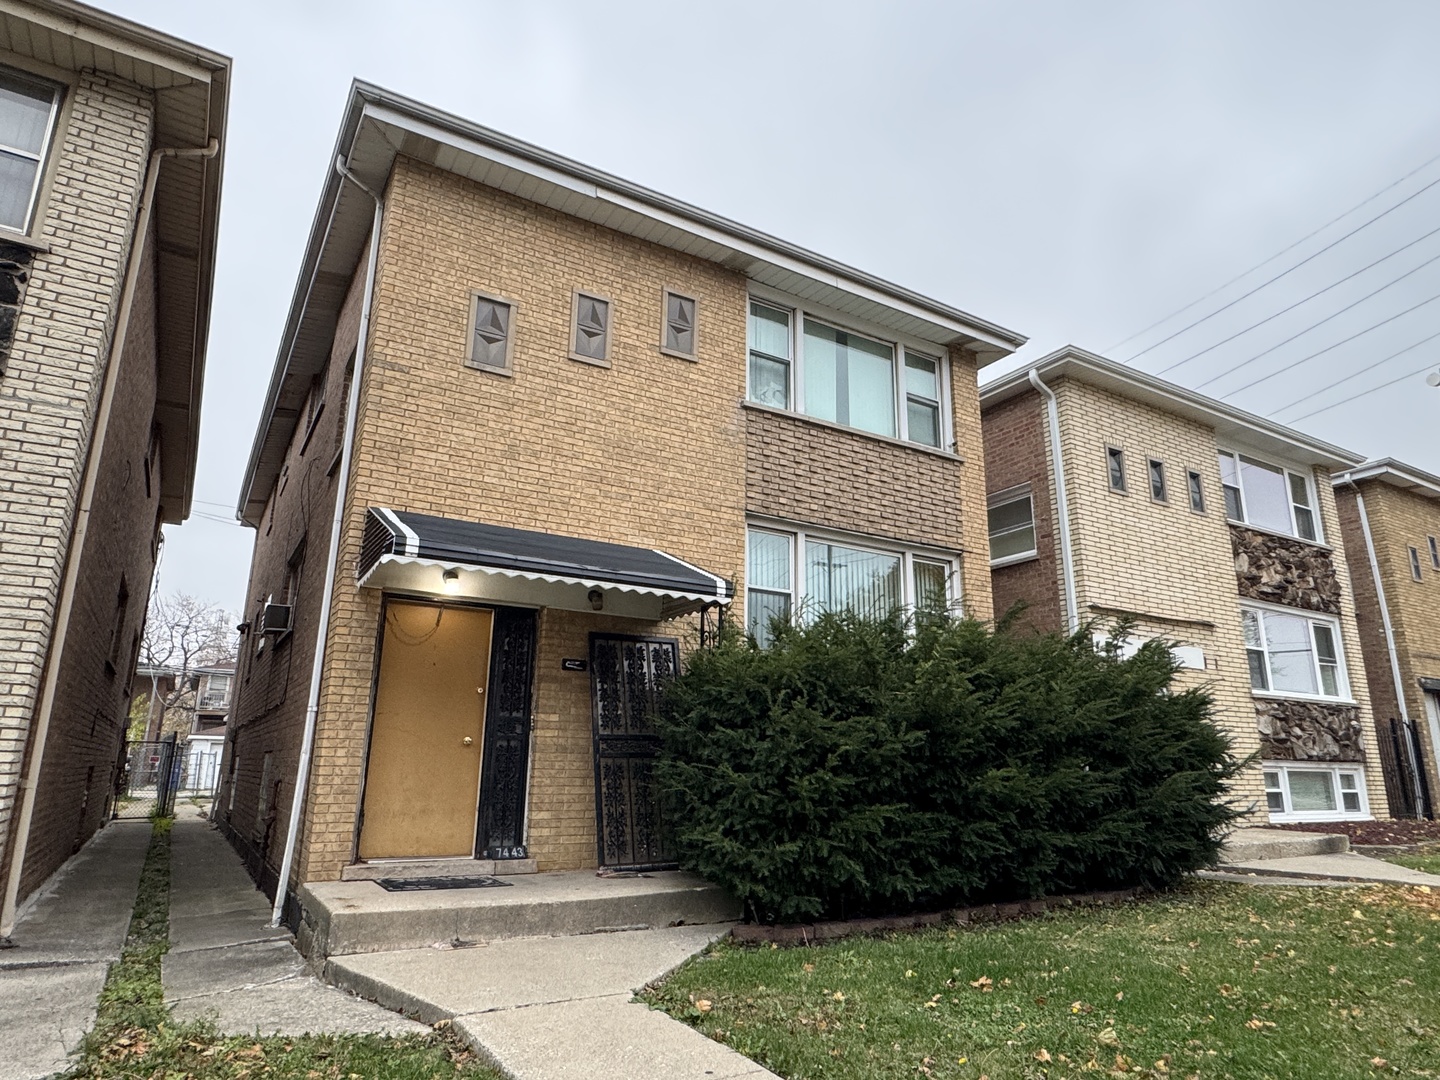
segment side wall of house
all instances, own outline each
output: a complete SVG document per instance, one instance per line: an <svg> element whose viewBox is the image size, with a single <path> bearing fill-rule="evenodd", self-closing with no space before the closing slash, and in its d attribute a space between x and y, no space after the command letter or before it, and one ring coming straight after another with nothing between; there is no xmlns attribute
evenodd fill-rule
<svg viewBox="0 0 1440 1080"><path fill-rule="evenodd" d="M988 495L1027 486L1031 494L1037 553L1032 559L995 568L991 571L995 617L1002 617L1018 603L1027 605L1018 623L1046 633L1064 628L1064 608L1057 517L1054 508L1054 476L1050 463L1045 405L1038 392L1029 391L986 409L982 417Z"/></svg>
<svg viewBox="0 0 1440 1080"><path fill-rule="evenodd" d="M56 605L114 326L115 311L132 240L133 224L151 136L152 104L146 92L122 80L85 71L67 91L66 127L58 133L54 178L40 234L50 250L32 254L7 244L4 259L26 284L9 354L0 375L0 624L8 644L0 658L0 848L0 868L9 864L21 778L46 663L54 654ZM108 649L120 572L131 560L82 572L80 600L105 597L106 616L92 628L77 611L73 643L95 634ZM75 807L62 825L46 824L28 860L22 890L32 889L59 855L68 855L77 834ZM62 728L88 727L101 710L109 713L126 677L122 673L113 692L79 704L80 713L56 718ZM149 584L147 573L131 582L126 641L143 616ZM98 749L91 798L78 831L85 834L97 812L93 785L103 782ZM136 404L148 426L153 394ZM77 767L82 787L91 766ZM148 553L149 528L142 541ZM154 523L153 507L144 522Z"/></svg>
<svg viewBox="0 0 1440 1080"><path fill-rule="evenodd" d="M1232 739L1235 756L1243 758L1259 751L1259 739L1241 627L1234 566L1217 465L1217 444L1213 430L1199 423L1070 379L1056 383L1081 619L1105 623L1125 614L1135 618L1140 635L1165 637L1203 650L1205 669L1182 671L1182 685L1206 685L1214 695L1217 721ZM1265 797L1258 764L1238 779L1232 791L1243 803L1255 805L1263 821ZM1127 491L1122 494L1109 489L1106 446L1118 447L1125 452ZM1164 462L1169 499L1162 503L1151 499L1146 468L1150 457ZM1205 498L1204 514L1191 510L1186 485L1187 469L1200 472Z"/></svg>

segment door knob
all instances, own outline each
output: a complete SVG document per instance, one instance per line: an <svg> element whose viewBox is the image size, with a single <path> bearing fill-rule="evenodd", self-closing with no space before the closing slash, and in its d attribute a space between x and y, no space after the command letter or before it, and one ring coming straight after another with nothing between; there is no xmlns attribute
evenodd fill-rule
<svg viewBox="0 0 1440 1080"><path fill-rule="evenodd" d="M468 736L467 736L462 739L462 745L467 746L471 746L473 743L473 738Z"/></svg>

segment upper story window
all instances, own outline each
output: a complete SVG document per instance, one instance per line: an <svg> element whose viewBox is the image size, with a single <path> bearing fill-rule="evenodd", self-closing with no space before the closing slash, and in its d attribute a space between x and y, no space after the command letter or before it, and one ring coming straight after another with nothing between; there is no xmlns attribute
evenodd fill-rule
<svg viewBox="0 0 1440 1080"><path fill-rule="evenodd" d="M26 233L30 228L53 129L61 89L54 84L0 67L0 227Z"/></svg>
<svg viewBox="0 0 1440 1080"><path fill-rule="evenodd" d="M1126 481L1124 451L1119 448L1111 446L1106 448L1107 472L1110 490L1123 493L1127 490Z"/></svg>
<svg viewBox="0 0 1440 1080"><path fill-rule="evenodd" d="M903 608L921 612L942 612L949 607L954 564L944 557L879 546L862 539L851 540L768 527L748 529L748 546L746 610L748 631L763 645L768 643L772 619L788 620L800 612L810 617L828 611L848 611L868 617L881 617Z"/></svg>
<svg viewBox="0 0 1440 1080"><path fill-rule="evenodd" d="M1410 569L1413 580L1420 581L1423 579L1422 572L1422 567L1419 553L1416 547L1412 546L1407 548L1409 560Z"/></svg>
<svg viewBox="0 0 1440 1080"><path fill-rule="evenodd" d="M1349 689L1339 645L1339 625L1330 618L1303 613L1248 607L1242 609L1242 623L1253 690L1291 696L1349 699Z"/></svg>
<svg viewBox="0 0 1440 1080"><path fill-rule="evenodd" d="M502 297L472 291L470 298L469 331L467 342L466 362L468 366L509 373L512 367L514 302Z"/></svg>
<svg viewBox="0 0 1440 1080"><path fill-rule="evenodd" d="M662 352L682 359L697 360L697 303L695 299L666 289L663 294Z"/></svg>
<svg viewBox="0 0 1440 1080"><path fill-rule="evenodd" d="M1432 566L1436 569L1440 569L1440 545L1437 545L1437 539L1433 536L1427 537L1430 556Z"/></svg>
<svg viewBox="0 0 1440 1080"><path fill-rule="evenodd" d="M198 706L202 709L213 709L222 708L228 705L230 696L232 677L228 675L212 674L206 677L205 688L201 694Z"/></svg>
<svg viewBox="0 0 1440 1080"><path fill-rule="evenodd" d="M606 367L610 366L609 356L610 302L608 298L576 290L574 294L572 313L573 317L571 359Z"/></svg>
<svg viewBox="0 0 1440 1080"><path fill-rule="evenodd" d="M991 496L988 508L988 521L992 567L1005 565L1034 557L1037 553L1032 494L1028 491L1018 492L1010 491Z"/></svg>
<svg viewBox="0 0 1440 1080"><path fill-rule="evenodd" d="M1312 541L1320 541L1315 510L1316 504L1310 476L1227 451L1220 451L1219 462L1227 515L1231 520Z"/></svg>
<svg viewBox="0 0 1440 1080"><path fill-rule="evenodd" d="M940 357L837 326L815 315L752 298L749 315L749 399L760 404L797 411L816 418L860 430L944 449L948 433L945 406L945 366Z"/></svg>
<svg viewBox="0 0 1440 1080"><path fill-rule="evenodd" d="M1205 510L1205 503L1202 477L1198 470L1187 470L1188 489L1191 509L1195 512L1203 514Z"/></svg>
<svg viewBox="0 0 1440 1080"><path fill-rule="evenodd" d="M1151 498L1154 502L1168 502L1168 495L1163 462L1156 459L1148 459L1148 472Z"/></svg>

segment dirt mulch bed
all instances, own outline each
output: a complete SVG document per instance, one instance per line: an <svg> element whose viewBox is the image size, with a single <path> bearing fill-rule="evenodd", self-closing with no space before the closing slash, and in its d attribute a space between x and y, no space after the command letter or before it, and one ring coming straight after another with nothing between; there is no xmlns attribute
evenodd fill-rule
<svg viewBox="0 0 1440 1080"><path fill-rule="evenodd" d="M1349 836L1352 845L1373 846L1409 846L1440 843L1440 821L1399 819L1368 821L1276 824L1267 827L1295 831L1336 834L1343 833Z"/></svg>

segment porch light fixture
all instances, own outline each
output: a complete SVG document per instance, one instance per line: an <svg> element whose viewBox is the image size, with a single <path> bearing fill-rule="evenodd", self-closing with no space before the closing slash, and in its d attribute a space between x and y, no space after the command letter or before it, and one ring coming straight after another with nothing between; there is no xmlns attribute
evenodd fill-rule
<svg viewBox="0 0 1440 1080"><path fill-rule="evenodd" d="M593 610L598 611L602 610L604 605L604 594L602 590L598 588L593 588L587 593L587 598Z"/></svg>
<svg viewBox="0 0 1440 1080"><path fill-rule="evenodd" d="M456 594L460 591L460 575L457 569L452 568L444 571L442 578L442 585L444 592L451 595Z"/></svg>

